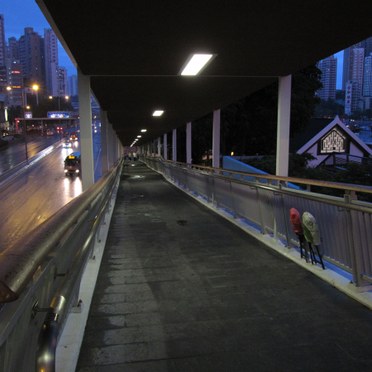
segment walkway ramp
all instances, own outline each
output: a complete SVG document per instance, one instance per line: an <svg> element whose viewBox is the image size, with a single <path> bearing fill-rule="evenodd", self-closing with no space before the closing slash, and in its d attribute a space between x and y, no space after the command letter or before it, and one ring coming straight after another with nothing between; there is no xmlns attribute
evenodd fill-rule
<svg viewBox="0 0 372 372"><path fill-rule="evenodd" d="M167 182L162 177L139 162L124 166L115 207L78 362L77 371L148 372L286 371L372 371L372 312L304 269L270 249Z"/></svg>

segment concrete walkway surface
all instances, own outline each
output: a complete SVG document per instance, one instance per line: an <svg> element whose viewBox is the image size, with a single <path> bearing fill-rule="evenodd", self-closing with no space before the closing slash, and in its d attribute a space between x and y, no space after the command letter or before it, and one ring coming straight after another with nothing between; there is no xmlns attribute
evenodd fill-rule
<svg viewBox="0 0 372 372"><path fill-rule="evenodd" d="M83 372L157 372L170 371L174 372L295 371L308 372L372 371L372 312L292 261L280 255L165 181L162 177L139 162L124 166L97 282L94 293L76 371Z"/></svg>

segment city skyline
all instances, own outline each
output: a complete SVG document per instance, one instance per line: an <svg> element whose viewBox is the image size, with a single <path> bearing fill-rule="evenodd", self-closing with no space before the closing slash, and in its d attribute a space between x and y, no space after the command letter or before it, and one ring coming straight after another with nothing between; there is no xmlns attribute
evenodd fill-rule
<svg viewBox="0 0 372 372"><path fill-rule="evenodd" d="M51 29L51 27L42 13L35 1L36 0L1 0L0 5L0 14L4 14L5 32L5 41L8 42L8 38L13 37L19 39L24 33L24 29L27 27L32 27L40 36L44 37L44 29ZM66 68L69 76L76 75L76 69L59 41L58 43L59 65Z"/></svg>

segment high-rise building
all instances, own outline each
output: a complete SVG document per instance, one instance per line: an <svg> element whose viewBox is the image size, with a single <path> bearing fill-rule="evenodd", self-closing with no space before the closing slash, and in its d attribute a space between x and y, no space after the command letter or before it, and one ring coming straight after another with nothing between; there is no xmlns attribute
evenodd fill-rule
<svg viewBox="0 0 372 372"><path fill-rule="evenodd" d="M8 38L7 54L7 58L11 61L19 60L19 44L15 37L12 37Z"/></svg>
<svg viewBox="0 0 372 372"><path fill-rule="evenodd" d="M57 38L54 32L50 29L44 29L44 37L45 59L45 68L46 90L46 94L53 96L58 96L58 43Z"/></svg>
<svg viewBox="0 0 372 372"><path fill-rule="evenodd" d="M317 91L317 95L323 100L328 100L330 99L335 100L336 96L336 85L337 63L337 59L333 55L329 57L318 62L318 68L322 71L321 78L321 82L323 87Z"/></svg>
<svg viewBox="0 0 372 372"><path fill-rule="evenodd" d="M362 98L363 79L364 65L364 58L365 48L362 46L366 44L363 41L354 45L349 48L345 49L344 54L343 79L343 89L345 89L345 113L350 114L361 108ZM351 100L348 104L349 98Z"/></svg>
<svg viewBox="0 0 372 372"><path fill-rule="evenodd" d="M344 91L346 87L346 83L352 79L353 60L352 59L353 55L352 50L356 48L361 48L363 47L362 42L358 42L360 43L355 44L344 50L343 65L342 90L343 89Z"/></svg>
<svg viewBox="0 0 372 372"><path fill-rule="evenodd" d="M66 68L62 67L58 67L58 96L63 97L61 96L66 96L68 93L67 87L68 85L67 76L67 72Z"/></svg>
<svg viewBox="0 0 372 372"><path fill-rule="evenodd" d="M361 47L365 49L365 56L368 56L371 52L372 54L372 37L370 37L364 40L359 43Z"/></svg>
<svg viewBox="0 0 372 372"><path fill-rule="evenodd" d="M43 40L31 27L27 27L24 31L24 35L21 36L19 40L19 54L20 60L22 67L23 75L28 84L36 83L40 85L42 91L45 92L45 67L44 44Z"/></svg>
<svg viewBox="0 0 372 372"><path fill-rule="evenodd" d="M23 80L22 67L19 61L13 60L10 64L8 68L8 74L9 86L12 88L9 92L9 104L12 106L26 106L25 98L26 99L24 92Z"/></svg>
<svg viewBox="0 0 372 372"><path fill-rule="evenodd" d="M77 80L77 76L75 75L71 75L68 80L68 92L69 96L74 96L78 95Z"/></svg>
<svg viewBox="0 0 372 372"><path fill-rule="evenodd" d="M0 66L5 66L6 49L5 38L4 21L4 17L1 13L0 15Z"/></svg>
<svg viewBox="0 0 372 372"><path fill-rule="evenodd" d="M372 51L369 55L365 57L364 64L363 89L363 96L366 97L372 97Z"/></svg>

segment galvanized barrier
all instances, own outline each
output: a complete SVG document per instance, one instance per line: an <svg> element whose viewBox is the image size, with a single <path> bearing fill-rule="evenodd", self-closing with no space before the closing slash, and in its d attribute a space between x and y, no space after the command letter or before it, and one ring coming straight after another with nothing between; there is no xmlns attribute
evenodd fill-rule
<svg viewBox="0 0 372 372"><path fill-rule="evenodd" d="M361 194L372 194L372 187L304 179L252 174L221 169L173 162L150 157L143 159L145 163L184 190L225 211L235 218L243 219L260 234L267 234L289 248L294 248L299 246L298 238L291 228L289 218L289 210L293 207L302 213L308 211L315 217L320 227L321 239L320 249L325 260L352 274L352 281L355 286L363 286L372 283L372 203L358 201L357 196ZM310 191L314 187L321 187L333 190L342 190L343 197L331 196ZM286 187L289 182L302 186L304 190L297 190Z"/></svg>
<svg viewBox="0 0 372 372"><path fill-rule="evenodd" d="M14 245L0 254L0 371L41 371L55 371L55 353L59 337L71 308L78 305L80 282L87 262L92 253L95 238L109 208L111 199L119 181L122 161L111 172L101 179L88 190L74 199L36 229Z"/></svg>

